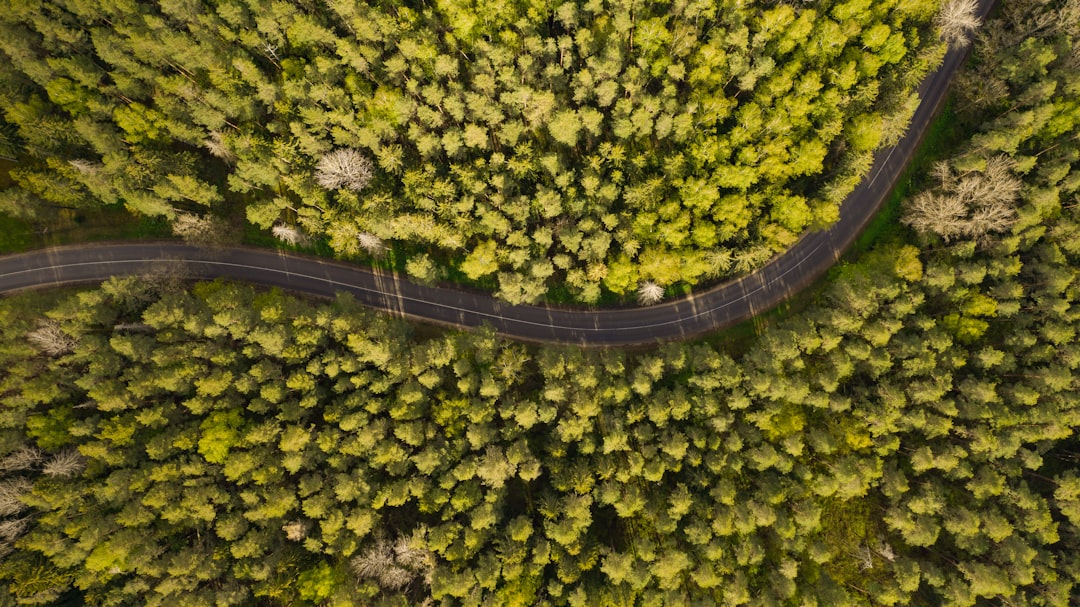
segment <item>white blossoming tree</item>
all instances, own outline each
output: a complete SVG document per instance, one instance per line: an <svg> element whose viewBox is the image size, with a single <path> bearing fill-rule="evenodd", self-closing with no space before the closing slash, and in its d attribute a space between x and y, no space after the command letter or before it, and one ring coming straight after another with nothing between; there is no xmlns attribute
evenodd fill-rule
<svg viewBox="0 0 1080 607"><path fill-rule="evenodd" d="M664 287L652 281L644 281L639 286L637 293L638 302L642 305L653 305L658 303L664 299Z"/></svg>
<svg viewBox="0 0 1080 607"><path fill-rule="evenodd" d="M977 0L947 0L942 6L935 20L940 36L949 46L962 48L970 43L972 34L980 26L981 21L977 14L978 4Z"/></svg>
<svg viewBox="0 0 1080 607"><path fill-rule="evenodd" d="M367 232L360 232L357 237L357 242L362 249L371 255L376 256L380 256L387 250L383 240L374 234Z"/></svg>
<svg viewBox="0 0 1080 607"><path fill-rule="evenodd" d="M309 244L309 237L296 228L285 224L280 224L273 226L271 232L275 238L287 244L294 246L301 246Z"/></svg>
<svg viewBox="0 0 1080 607"><path fill-rule="evenodd" d="M373 162L357 150L349 148L341 148L323 155L316 168L316 181L323 187L329 189L345 189L357 192L367 186L374 174Z"/></svg>

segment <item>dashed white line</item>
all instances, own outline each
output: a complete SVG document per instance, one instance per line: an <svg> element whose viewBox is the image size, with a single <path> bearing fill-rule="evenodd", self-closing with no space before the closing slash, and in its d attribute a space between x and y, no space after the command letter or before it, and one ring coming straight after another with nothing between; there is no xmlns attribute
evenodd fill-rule
<svg viewBox="0 0 1080 607"><path fill-rule="evenodd" d="M596 332L628 331L661 327L686 322L722 309L738 302L766 289L766 287L777 282L800 265L821 247L820 242L794 265L775 278L740 296L708 309L667 321L647 324L602 328L557 324L553 322L545 323L510 317L450 305L435 301L388 293L375 289L335 280L331 278L315 276L288 270L230 262L206 260L182 260L161 258L116 260L88 262L75 262L63 264L50 264L48 268L54 271L65 268L91 266L130 264L143 264L166 261L182 261L213 266L221 266L252 270L266 271L283 275L287 278L298 277L323 282L337 287L391 297L415 303L429 305L461 313L472 314L479 317L533 326L564 330ZM46 269L45 266L0 274L0 279L21 274L36 272ZM607 313L632 313L632 310L612 310ZM580 314L586 314L600 318L596 314L584 311ZM673 302L668 306L673 306L678 302Z"/></svg>

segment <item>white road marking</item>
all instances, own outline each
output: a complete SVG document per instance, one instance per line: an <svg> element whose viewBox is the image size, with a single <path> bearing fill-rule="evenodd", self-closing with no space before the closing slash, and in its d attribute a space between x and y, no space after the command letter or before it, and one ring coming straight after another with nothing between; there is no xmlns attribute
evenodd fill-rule
<svg viewBox="0 0 1080 607"><path fill-rule="evenodd" d="M393 294L375 289L338 281L325 277L314 276L286 270L228 262L204 260L184 260L155 258L85 262L76 262L57 265L51 264L47 267L55 271L63 268L76 267L127 264L140 264L169 261L183 261L202 264L272 272L290 277L299 277L323 282L339 287L391 297L416 303L430 305L457 312L526 325L573 331L604 332L619 331L627 331L660 327L685 322L714 312L741 301L773 284L798 267L821 247L820 242L794 265L775 278L738 298L729 300L720 305L690 315L667 321L640 325L604 328L593 328L538 322L514 318L453 306L439 302L405 296L399 293ZM0 280L15 275L41 271L45 267L39 267L0 274ZM627 313L632 311L626 310L610 310L616 313ZM409 315L421 318L425 317L415 314ZM382 273L374 273L377 278ZM678 302L671 302L671 307Z"/></svg>
<svg viewBox="0 0 1080 607"><path fill-rule="evenodd" d="M468 313L483 317L498 319L503 321L548 328L575 331L603 332L608 331L623 331L652 328L675 324L694 319L721 309L766 289L800 266L820 248L822 243L818 243L808 253L773 280L762 280L761 285L748 293L743 289L744 293L740 298L730 299L722 304L701 312L697 311L695 296L690 295L691 307L695 312L691 315L660 323L604 329L583 327L574 327L558 325L553 322L545 323L516 319L474 310L465 309L433 301L403 296L397 286L397 278L394 276L396 294L336 281L332 279L293 273L285 270L225 262L202 260L187 260L193 263L201 263L209 265L227 266L272 272L289 276L296 276L325 282L331 285L339 286L357 291L373 293L390 298L396 296L398 300L399 309L403 310L402 301L407 301L434 306L462 313ZM26 273L52 269L56 278L58 268L93 265L126 264L169 261L165 259L140 259L93 262L83 262L60 265L54 265L0 274L0 279ZM939 77L944 66L957 57L963 57L965 52L950 49L937 70L925 78L917 90L920 95L930 80ZM884 170L899 144L891 146L885 160L866 186L869 190ZM729 288L735 285L745 286L749 279L766 270L768 265L754 273L718 288ZM994 2L982 3L981 16L985 18ZM920 99L916 114L923 108L927 100L925 96ZM611 310L606 314L633 313L626 310ZM902 139L911 137L910 124ZM674 307L679 302L672 302L658 307ZM594 327L600 317L593 312ZM547 307L549 320L555 310ZM50 258L54 257L51 249L45 255ZM937 103L942 103L943 93L938 96ZM321 260L309 260L324 265ZM409 315L418 318L427 318L419 315ZM834 258L838 257L838 251L834 250ZM376 272L374 276L378 279L381 274ZM388 306L381 309L387 310L392 309ZM951 81L952 73L946 80ZM500 308L496 301L496 309ZM957 68L951 67L952 72ZM789 250L785 255L793 251ZM428 319L439 323L434 319Z"/></svg>

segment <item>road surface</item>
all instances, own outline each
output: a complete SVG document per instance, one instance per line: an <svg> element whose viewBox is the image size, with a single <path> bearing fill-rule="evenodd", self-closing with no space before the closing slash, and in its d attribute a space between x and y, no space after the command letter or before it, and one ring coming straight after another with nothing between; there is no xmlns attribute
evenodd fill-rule
<svg viewBox="0 0 1080 607"><path fill-rule="evenodd" d="M938 70L926 78L920 89L921 102L904 137L896 146L879 152L869 174L841 206L839 221L827 230L807 233L790 249L754 273L695 294L653 306L622 309L574 309L537 306L512 306L485 294L412 284L402 277L324 259L253 248L203 249L172 242L135 242L65 246L0 257L0 294L28 289L97 282L114 275L146 272L162 265L182 263L186 274L195 279L230 278L321 296L350 292L363 304L405 318L459 327L491 326L501 335L527 341L598 346L623 346L689 338L738 323L775 306L820 278L856 239L891 192L945 98L952 77L967 55L964 50L950 50ZM993 6L993 0L981 0L981 13L985 16Z"/></svg>

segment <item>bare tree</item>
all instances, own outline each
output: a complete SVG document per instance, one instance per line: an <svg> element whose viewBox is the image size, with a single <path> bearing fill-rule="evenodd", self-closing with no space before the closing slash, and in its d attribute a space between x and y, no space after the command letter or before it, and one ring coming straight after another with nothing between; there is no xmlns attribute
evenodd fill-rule
<svg viewBox="0 0 1080 607"><path fill-rule="evenodd" d="M316 181L323 187L329 189L336 189L343 188L354 191L359 191L368 185L374 174L374 168L372 162L357 150L349 148L340 148L325 155L321 158L316 168Z"/></svg>
<svg viewBox="0 0 1080 607"><path fill-rule="evenodd" d="M380 587L389 590L399 590L407 586L415 580L422 579L426 585L431 583L431 576L434 566L434 556L424 543L423 536L425 531L421 528L410 536L402 536L393 542L384 538L378 539L373 546L351 560L351 565L355 573L360 577L374 580Z"/></svg>
<svg viewBox="0 0 1080 607"><path fill-rule="evenodd" d="M44 353L50 356L58 356L71 352L78 343L76 339L64 333L57 321L50 319L42 319L38 321L36 329L27 334L28 340Z"/></svg>
<svg viewBox="0 0 1080 607"><path fill-rule="evenodd" d="M12 452L0 459L0 471L19 471L32 469L38 465L42 461L44 457L38 449L33 447L23 447Z"/></svg>
<svg viewBox="0 0 1080 607"><path fill-rule="evenodd" d="M43 467L42 472L46 475L54 477L68 478L73 477L80 473L85 467L85 459L76 449L70 449L61 452L53 456Z"/></svg>
<svg viewBox="0 0 1080 607"><path fill-rule="evenodd" d="M956 196L930 191L925 191L914 197L909 204L905 215L902 221L920 233L935 233L943 238L946 242L965 233L966 229L968 209L963 200Z"/></svg>
<svg viewBox="0 0 1080 607"><path fill-rule="evenodd" d="M1056 16L1055 31L1061 31L1073 38L1080 34L1080 0L1067 0L1055 10L1050 12ZM1074 57L1077 49L1074 46Z"/></svg>
<svg viewBox="0 0 1080 607"><path fill-rule="evenodd" d="M891 563L895 561L895 554L892 548L881 536L877 536L872 544L869 540L866 543L860 544L852 555L858 564L860 569L864 571L873 569L875 566L875 557Z"/></svg>
<svg viewBox="0 0 1080 607"><path fill-rule="evenodd" d="M31 483L27 480L20 477L0 480L0 516L9 516L21 512L27 508L27 505L22 501L22 497L31 491Z"/></svg>
<svg viewBox="0 0 1080 607"><path fill-rule="evenodd" d="M8 542L15 540L27 529L32 518L28 516L14 519L7 519L0 521L0 538Z"/></svg>
<svg viewBox="0 0 1080 607"><path fill-rule="evenodd" d="M430 579L427 579L434 567L434 555L423 542L423 530L410 536L400 536L394 545L395 561L403 567L424 575L426 583L430 583Z"/></svg>
<svg viewBox="0 0 1080 607"><path fill-rule="evenodd" d="M1010 205L1014 203L1022 187L1022 183L1012 172L1015 163L1006 156L1001 155L987 159L984 170L969 172L955 178L950 182L955 193L966 200L975 201L983 205Z"/></svg>
<svg viewBox="0 0 1080 607"><path fill-rule="evenodd" d="M935 20L941 39L954 48L966 47L971 41L971 36L980 25L981 21L977 14L978 0L947 0L942 6Z"/></svg>
<svg viewBox="0 0 1080 607"><path fill-rule="evenodd" d="M351 564L355 573L362 578L372 579L382 587L386 589L397 590L408 584L412 577L409 571L396 563L393 547L390 541L385 539L380 539L370 548L352 559Z"/></svg>
<svg viewBox="0 0 1080 607"><path fill-rule="evenodd" d="M880 535L877 538L876 546L873 548L875 553L890 563L895 561L896 556L894 551L890 544L888 544Z"/></svg>
<svg viewBox="0 0 1080 607"><path fill-rule="evenodd" d="M287 539L294 541L300 541L307 537L309 529L309 524L306 522L298 520L294 520L282 526L282 529L286 534Z"/></svg>
<svg viewBox="0 0 1080 607"><path fill-rule="evenodd" d="M271 231L274 236L283 242L295 246L302 246L307 244L311 241L306 235L294 227L283 224L274 225Z"/></svg>
<svg viewBox="0 0 1080 607"><path fill-rule="evenodd" d="M74 159L68 161L70 165L80 173L86 175L90 175L97 174L102 169L102 165L85 159Z"/></svg>
<svg viewBox="0 0 1080 607"><path fill-rule="evenodd" d="M358 243L360 247L373 256L380 256L385 253L386 247L383 240L377 236L368 232L360 232L357 238Z"/></svg>
<svg viewBox="0 0 1080 607"><path fill-rule="evenodd" d="M663 300L664 296L664 287L652 281L644 281L639 286L637 293L637 298L640 305L653 305Z"/></svg>
<svg viewBox="0 0 1080 607"><path fill-rule="evenodd" d="M181 237L184 241L190 244L208 246L219 246L225 244L228 240L228 226L221 220L211 216L199 216L187 213L180 213L173 222L172 229L174 235Z"/></svg>
<svg viewBox="0 0 1080 607"><path fill-rule="evenodd" d="M27 516L19 518L0 520L0 563L9 554L14 551L14 542L27 530L32 518Z"/></svg>
<svg viewBox="0 0 1080 607"><path fill-rule="evenodd" d="M859 564L860 570L869 570L874 567L873 554L868 545L861 544L853 555Z"/></svg>
<svg viewBox="0 0 1080 607"><path fill-rule="evenodd" d="M1007 230L1016 219L1015 202L1023 184L1012 172L1013 161L1005 156L998 156L987 160L984 170L956 174L948 164L943 162L937 164L933 171L940 183L939 187L922 193L913 198L909 204L902 221L919 232L936 234L947 242L956 237L979 238L989 233Z"/></svg>

